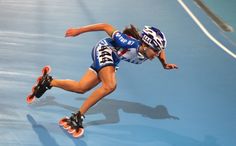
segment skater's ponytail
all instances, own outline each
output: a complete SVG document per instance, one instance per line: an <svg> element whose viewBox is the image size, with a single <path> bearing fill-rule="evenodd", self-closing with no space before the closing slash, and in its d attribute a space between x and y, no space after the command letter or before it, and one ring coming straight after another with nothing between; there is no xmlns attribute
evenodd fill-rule
<svg viewBox="0 0 236 146"><path fill-rule="evenodd" d="M126 27L123 31L123 33L136 39L142 41L142 39L137 29L134 25L130 24L130 27Z"/></svg>

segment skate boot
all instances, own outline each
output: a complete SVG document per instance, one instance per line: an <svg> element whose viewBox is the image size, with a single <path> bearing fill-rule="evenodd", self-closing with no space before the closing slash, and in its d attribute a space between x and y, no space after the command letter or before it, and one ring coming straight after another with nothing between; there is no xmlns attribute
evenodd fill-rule
<svg viewBox="0 0 236 146"><path fill-rule="evenodd" d="M48 75L51 71L51 67L49 66L45 66L42 70L42 75L39 77L38 78L35 86L33 86L32 91L32 92L27 98L27 103L31 103L36 99L34 98L39 98L48 90L52 88L52 86L50 86L50 84L53 79L52 77Z"/></svg>
<svg viewBox="0 0 236 146"><path fill-rule="evenodd" d="M52 88L52 86L50 86L51 80L52 82L52 77L47 74L43 76L38 79L39 80L39 84L36 86L34 88L35 97L38 98L39 98L48 90Z"/></svg>
<svg viewBox="0 0 236 146"><path fill-rule="evenodd" d="M84 117L85 119L84 115L81 114L80 111L76 113L72 113L72 116L70 117L66 117L62 118L59 122L59 125L63 127L68 133L72 134L73 137L76 138L83 136L84 132L84 129L82 124Z"/></svg>

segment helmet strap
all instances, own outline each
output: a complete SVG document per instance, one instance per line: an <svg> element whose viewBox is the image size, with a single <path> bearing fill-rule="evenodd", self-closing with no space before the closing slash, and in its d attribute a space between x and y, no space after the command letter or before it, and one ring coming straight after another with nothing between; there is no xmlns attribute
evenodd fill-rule
<svg viewBox="0 0 236 146"><path fill-rule="evenodd" d="M146 57L147 57L146 52L148 49L149 48L144 45L142 45L141 48L140 53L144 55Z"/></svg>

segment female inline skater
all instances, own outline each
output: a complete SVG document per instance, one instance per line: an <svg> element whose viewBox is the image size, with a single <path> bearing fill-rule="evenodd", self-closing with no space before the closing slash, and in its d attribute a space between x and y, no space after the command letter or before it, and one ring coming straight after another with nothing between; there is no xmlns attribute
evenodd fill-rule
<svg viewBox="0 0 236 146"><path fill-rule="evenodd" d="M79 137L84 134L84 130L82 124L84 118L84 114L95 104L104 97L111 93L115 90L117 85L116 78L116 68L120 61L123 60L131 63L140 64L147 60L152 60L157 57L163 65L164 69L177 69L177 65L173 64L167 64L166 59L165 50L167 41L164 34L158 29L154 27L148 26L144 27L141 33L138 32L136 28L132 25L128 27L122 32L111 26L113 25L102 23L84 26L79 28L71 28L66 31L65 36L68 37L74 37L82 34L87 32L98 31L105 31L109 37L101 40L96 44L92 51L92 57L93 63L81 79L80 81L54 79L47 74L42 80L43 84L39 89L35 95L38 98L42 96L44 92L52 87L57 87L69 91L83 94L93 88L100 83L100 86L94 91L91 94L84 102L78 111L74 113L71 117L66 117L60 120L59 124L69 131L68 132L73 134L74 137ZM33 101L31 99L27 99L29 104Z"/></svg>

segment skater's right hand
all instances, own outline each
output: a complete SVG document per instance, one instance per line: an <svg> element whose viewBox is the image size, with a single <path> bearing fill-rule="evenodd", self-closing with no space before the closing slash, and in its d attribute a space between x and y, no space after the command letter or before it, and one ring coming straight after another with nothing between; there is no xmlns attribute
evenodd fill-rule
<svg viewBox="0 0 236 146"><path fill-rule="evenodd" d="M79 29L74 28L70 28L66 31L65 36L66 37L74 37L79 35L80 34Z"/></svg>

